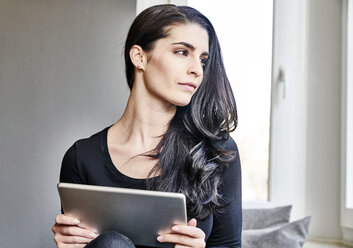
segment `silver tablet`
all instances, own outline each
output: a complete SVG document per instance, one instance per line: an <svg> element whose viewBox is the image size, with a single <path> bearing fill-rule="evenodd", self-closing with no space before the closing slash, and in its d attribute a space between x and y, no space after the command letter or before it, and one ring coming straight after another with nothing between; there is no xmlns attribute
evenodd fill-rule
<svg viewBox="0 0 353 248"><path fill-rule="evenodd" d="M80 220L80 225L89 227L95 229L99 233L110 230L114 230L129 237L135 245L139 245L157 247L173 247L173 244L160 243L156 240L158 233L171 229L172 225L177 224L186 224L187 220L186 213L186 203L185 196L180 193L176 193L152 191L100 186L85 185L81 184L58 183L58 189L64 213Z"/></svg>

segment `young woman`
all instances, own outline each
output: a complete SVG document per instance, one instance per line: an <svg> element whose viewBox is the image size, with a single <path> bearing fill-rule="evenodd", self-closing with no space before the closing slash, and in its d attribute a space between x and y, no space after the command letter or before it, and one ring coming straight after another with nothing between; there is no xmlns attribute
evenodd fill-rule
<svg viewBox="0 0 353 248"><path fill-rule="evenodd" d="M169 233L158 236L157 241L175 243L175 247L241 247L241 224L242 220L241 193L241 170L237 146L228 134L237 127L237 116L235 100L223 65L219 43L213 27L207 18L195 9L186 6L158 5L144 10L134 21L129 31L125 46L126 78L131 91L125 111L121 118L114 124L88 138L77 141L65 154L62 165L60 178L61 182L121 187L184 193L187 199L188 225L175 225ZM128 247L134 247L129 238L115 232L109 232L97 235L94 231L81 227L77 219L62 214L57 216L53 230L58 247Z"/></svg>

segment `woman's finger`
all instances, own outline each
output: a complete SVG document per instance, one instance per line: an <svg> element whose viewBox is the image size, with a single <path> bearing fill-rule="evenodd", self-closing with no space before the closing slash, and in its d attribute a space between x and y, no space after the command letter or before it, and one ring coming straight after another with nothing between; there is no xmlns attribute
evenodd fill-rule
<svg viewBox="0 0 353 248"><path fill-rule="evenodd" d="M178 247L182 248L187 247L198 247L202 248L205 247L205 234L201 229L196 227L197 223L196 219L192 219L186 224L188 225L174 225L172 228L172 233L166 233L161 235L157 237L158 242L163 242L176 243L175 247L178 248Z"/></svg>
<svg viewBox="0 0 353 248"><path fill-rule="evenodd" d="M163 242L173 243L190 247L205 247L205 243L203 239L199 239L186 235L173 233L171 234L165 234L157 237L157 241L165 243Z"/></svg>
<svg viewBox="0 0 353 248"><path fill-rule="evenodd" d="M175 233L187 235L192 237L197 238L204 239L205 237L205 233L199 228L192 226L179 225L175 225L172 227L172 231Z"/></svg>
<svg viewBox="0 0 353 248"><path fill-rule="evenodd" d="M76 218L74 218L63 214L59 214L61 215L56 216L55 221L57 224L66 225L77 225L81 222Z"/></svg>
<svg viewBox="0 0 353 248"><path fill-rule="evenodd" d="M83 248L87 245L85 244L71 244L59 243L58 246L58 248Z"/></svg>
<svg viewBox="0 0 353 248"><path fill-rule="evenodd" d="M70 236L78 236L87 238L92 239L96 238L99 235L97 234L91 230L75 226L71 226L61 225L55 224L53 227L53 232L56 233L63 235Z"/></svg>
<svg viewBox="0 0 353 248"><path fill-rule="evenodd" d="M56 243L73 244L87 244L94 239L92 238L87 238L79 236L69 236L60 234L56 234L54 238L54 240Z"/></svg>
<svg viewBox="0 0 353 248"><path fill-rule="evenodd" d="M189 248L191 247L183 245L177 244L173 247L176 248Z"/></svg>
<svg viewBox="0 0 353 248"><path fill-rule="evenodd" d="M197 225L197 220L194 218L192 218L187 224L187 226L191 226L196 227Z"/></svg>

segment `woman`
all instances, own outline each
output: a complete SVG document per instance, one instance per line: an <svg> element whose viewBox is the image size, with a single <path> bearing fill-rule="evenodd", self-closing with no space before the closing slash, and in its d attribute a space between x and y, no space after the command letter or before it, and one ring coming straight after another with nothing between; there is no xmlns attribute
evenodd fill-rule
<svg viewBox="0 0 353 248"><path fill-rule="evenodd" d="M237 120L235 100L223 65L219 43L213 27L209 20L195 9L186 6L158 5L144 10L134 21L129 31L125 46L126 78L131 91L124 114L115 124L88 138L77 141L65 154L61 170L60 181L65 182L185 193L187 199L188 225L175 225L169 233L158 236L157 241L175 243L175 247L241 247L241 173L240 162L237 148L229 133L236 128ZM134 247L128 238L117 233L110 232L99 235L79 225L79 220L65 215L58 215L53 230L58 247L128 247Z"/></svg>

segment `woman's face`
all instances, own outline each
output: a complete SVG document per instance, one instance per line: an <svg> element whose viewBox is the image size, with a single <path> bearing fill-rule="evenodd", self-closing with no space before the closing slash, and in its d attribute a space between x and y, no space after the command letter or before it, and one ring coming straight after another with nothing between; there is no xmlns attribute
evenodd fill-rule
<svg viewBox="0 0 353 248"><path fill-rule="evenodd" d="M161 100L177 106L185 106L190 102L191 98L201 83L203 78L203 66L208 58L208 33L199 24L187 24L173 25L167 37L156 41L153 49L147 53L148 60L147 60L143 76L147 91L153 96Z"/></svg>

